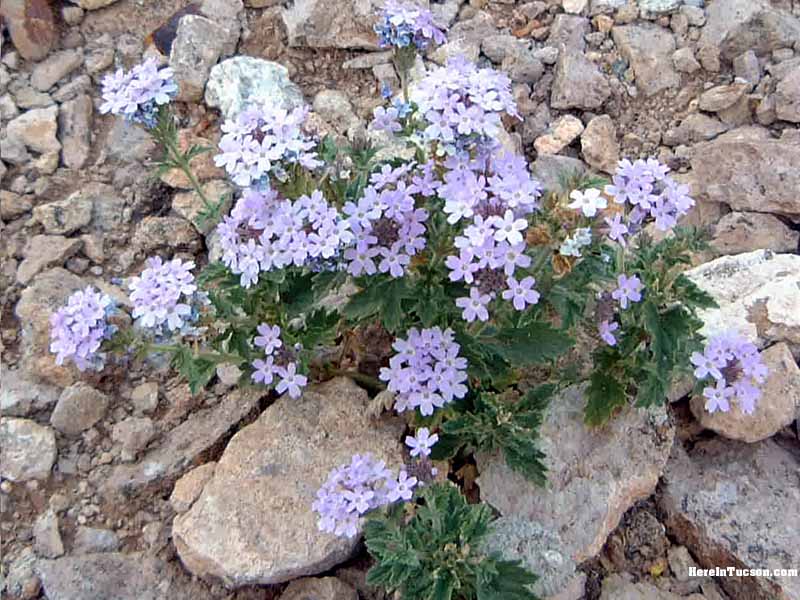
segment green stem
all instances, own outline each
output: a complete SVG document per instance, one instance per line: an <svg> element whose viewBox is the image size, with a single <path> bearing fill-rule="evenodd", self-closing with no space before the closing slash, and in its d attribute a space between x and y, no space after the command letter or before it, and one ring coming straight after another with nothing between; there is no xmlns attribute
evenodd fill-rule
<svg viewBox="0 0 800 600"><path fill-rule="evenodd" d="M204 203L205 208L209 211L213 210L213 206L205 194L200 183L197 179L192 170L188 160L186 158L185 154L180 151L173 136L164 135L162 142L166 149L169 160L178 166L182 172L186 175L195 191Z"/></svg>

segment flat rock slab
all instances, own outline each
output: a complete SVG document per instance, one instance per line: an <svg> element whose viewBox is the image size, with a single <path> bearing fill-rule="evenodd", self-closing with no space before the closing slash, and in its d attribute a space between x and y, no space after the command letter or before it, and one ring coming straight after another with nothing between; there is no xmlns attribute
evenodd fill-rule
<svg viewBox="0 0 800 600"><path fill-rule="evenodd" d="M634 72L637 88L647 96L651 96L667 89L679 87L680 82L680 76L673 68L672 55L676 48L675 38L671 33L660 27L648 25L628 25L614 27L611 32L615 43L623 57L629 62Z"/></svg>
<svg viewBox="0 0 800 600"><path fill-rule="evenodd" d="M132 494L150 484L160 480L173 481L206 452L218 443L236 425L257 407L262 391L253 389L239 389L225 396L215 406L195 413L168 433L163 443L149 452L136 465L117 465L103 486L104 495Z"/></svg>
<svg viewBox="0 0 800 600"><path fill-rule="evenodd" d="M666 517L665 523L671 536L687 547L703 568L724 567L779 569L796 568L800 561L800 547L797 543L797 533L800 529L798 460L796 448L791 451L769 439L754 445L718 439L698 443L688 455L679 444L675 447L664 474L663 487L659 503ZM800 577L744 577L728 576L717 579L731 598L746 598L750 600L779 600L800 598Z"/></svg>
<svg viewBox="0 0 800 600"><path fill-rule="evenodd" d="M358 48L372 50L378 50L377 37L372 27L378 12L383 4L382 0L296 0L282 12L283 22L286 28L290 46L305 46L319 48Z"/></svg>
<svg viewBox="0 0 800 600"><path fill-rule="evenodd" d="M560 537L566 552L577 564L593 557L601 550L609 533L616 528L625 512L636 502L652 494L667 460L674 437L674 429L663 407L647 410L629 408L600 428L588 428L583 421L583 411L586 400L581 385L567 389L552 401L541 429L541 446L548 469L548 482L545 488L539 487L508 467L502 457L496 454L477 456L481 497L504 516L513 516L537 522Z"/></svg>
<svg viewBox="0 0 800 600"><path fill-rule="evenodd" d="M311 507L317 491L332 469L350 461L353 454L371 453L394 470L401 465L402 451L399 442L403 427L399 420L371 421L366 415L368 394L348 379L338 378L306 390L300 399L282 397L266 410L257 421L238 432L230 441L211 478L189 511L176 517L173 526L173 538L183 564L195 575L219 577L230 586L279 583L302 576L321 573L350 557L358 542L358 537L350 539L319 532L317 518Z"/></svg>
<svg viewBox="0 0 800 600"><path fill-rule="evenodd" d="M0 476L11 481L20 482L32 479L47 479L57 456L57 450L55 436L52 429L38 424L28 419L4 418L0 422Z"/></svg>
<svg viewBox="0 0 800 600"><path fill-rule="evenodd" d="M765 249L752 252L721 257L685 272L686 276L715 299L720 308L700 310L699 317L705 322L700 332L705 337L732 330L737 331L761 347L772 342L800 343L800 271L800 256L791 254L776 254Z"/></svg>

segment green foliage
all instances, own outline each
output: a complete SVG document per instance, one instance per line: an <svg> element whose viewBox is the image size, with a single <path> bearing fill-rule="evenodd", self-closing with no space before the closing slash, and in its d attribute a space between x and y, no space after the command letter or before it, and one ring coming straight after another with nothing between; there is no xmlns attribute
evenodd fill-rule
<svg viewBox="0 0 800 600"><path fill-rule="evenodd" d="M538 448L539 431L548 402L555 389L555 385L543 385L529 391L518 401L509 401L496 394L483 393L475 397L473 409L461 413L445 422L440 429L440 441L433 447L432 458L440 460L452 457L460 450L488 452L499 448L509 466L537 484L544 485L546 481L546 467L543 462L544 455Z"/></svg>
<svg viewBox="0 0 800 600"><path fill-rule="evenodd" d="M384 512L376 512L368 517L365 527L365 543L376 564L367 574L368 584L381 586L390 591L398 590L404 600L535 600L535 596L526 588L536 582L537 577L521 567L518 562L507 561L496 555L487 555L480 550L480 542L488 534L492 516L491 510L485 505L470 505L451 483L440 483L423 488L420 494L421 504L415 507L413 516L406 518L402 506L394 505Z"/></svg>

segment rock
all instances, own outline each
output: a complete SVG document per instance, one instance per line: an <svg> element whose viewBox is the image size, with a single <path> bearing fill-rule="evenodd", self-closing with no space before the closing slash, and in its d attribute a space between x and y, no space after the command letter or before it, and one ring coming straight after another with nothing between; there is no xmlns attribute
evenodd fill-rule
<svg viewBox="0 0 800 600"><path fill-rule="evenodd" d="M762 352L763 360L769 371L769 376L762 389L763 393L752 416L742 413L737 404L733 403L729 412L721 412L709 413L705 408L705 400L699 395L693 397L690 404L692 412L703 427L710 429L727 438L751 443L760 441L770 437L795 420L800 403L800 371L786 343L779 343Z"/></svg>
<svg viewBox="0 0 800 600"><path fill-rule="evenodd" d="M355 2L351 0L336 0L332 3L328 0L295 0L291 6L283 10L282 17L287 33L290 47L305 46L315 48L339 48L377 50L377 37L372 27L375 20L375 16L382 5L379 1L369 0Z"/></svg>
<svg viewBox="0 0 800 600"><path fill-rule="evenodd" d="M16 49L22 57L28 60L37 61L45 58L52 48L59 34L56 27L52 10L47 2L36 0L4 0L0 9L0 14L8 28L11 39Z"/></svg>
<svg viewBox="0 0 800 600"><path fill-rule="evenodd" d="M80 169L85 165L91 150L91 134L93 118L93 108L91 96L83 94L60 105L58 121L59 133L62 149L62 161L66 167L73 169Z"/></svg>
<svg viewBox="0 0 800 600"><path fill-rule="evenodd" d="M757 85L761 78L761 68L757 56L752 50L749 50L733 59L733 64L736 77L745 81L753 87Z"/></svg>
<svg viewBox="0 0 800 600"><path fill-rule="evenodd" d="M677 128L668 130L664 134L662 138L663 143L668 146L674 146L683 145L706 141L713 139L728 130L728 126L717 119L701 113L692 113L685 118Z"/></svg>
<svg viewBox="0 0 800 600"><path fill-rule="evenodd" d="M600 600L680 600L681 597L668 591L660 589L645 581L634 583L627 580L621 575L616 573L612 573L603 579Z"/></svg>
<svg viewBox="0 0 800 600"><path fill-rule="evenodd" d="M206 483L210 480L214 473L217 462L210 462L194 468L188 472L176 482L172 493L169 500L171 505L176 513L183 513L189 510L202 491Z"/></svg>
<svg viewBox="0 0 800 600"><path fill-rule="evenodd" d="M696 563L685 546L672 546L667 553L668 564L672 573L679 582L684 582L689 580L690 576L690 567L697 567Z"/></svg>
<svg viewBox="0 0 800 600"><path fill-rule="evenodd" d="M639 0L639 6L643 13L656 16L668 14L677 11L680 7L683 1L684 0Z"/></svg>
<svg viewBox="0 0 800 600"><path fill-rule="evenodd" d="M133 494L145 486L156 481L163 485L169 485L195 461L225 437L231 429L256 408L262 393L255 389L238 389L224 396L220 402L212 407L195 412L179 425L168 432L159 446L152 449L135 465L120 465L115 467L110 477L104 482L102 490L104 495L111 496Z"/></svg>
<svg viewBox="0 0 800 600"><path fill-rule="evenodd" d="M759 250L753 252L731 256L724 256L686 271L686 276L715 299L720 308L700 310L698 314L705 324L699 333L707 338L724 331L735 330L761 347L774 342L800 343L800 315L795 308L800 305L800 287L796 284L800 278L800 256L788 254L775 254L768 250Z"/></svg>
<svg viewBox="0 0 800 600"><path fill-rule="evenodd" d="M59 151L61 147L56 136L57 130L57 117L58 109L55 105L47 108L40 108L26 111L15 118L7 124L7 139L12 142L18 142L33 151L42 154Z"/></svg>
<svg viewBox="0 0 800 600"><path fill-rule="evenodd" d="M354 588L335 577L323 577L321 578L302 578L292 581L280 597L280 600L358 600L359 596Z"/></svg>
<svg viewBox="0 0 800 600"><path fill-rule="evenodd" d="M617 139L616 128L612 119L609 115L603 115L594 118L590 121L581 136L581 148L584 159L593 168L610 174L614 172L620 157L620 149Z"/></svg>
<svg viewBox="0 0 800 600"><path fill-rule="evenodd" d="M676 50L672 55L672 61L675 69L679 72L692 74L701 68L700 64L695 58L693 50L688 46Z"/></svg>
<svg viewBox="0 0 800 600"><path fill-rule="evenodd" d="M280 64L247 56L238 56L224 61L212 67L205 93L205 101L208 106L219 108L225 119L234 119L246 105L268 102L290 110L304 104L302 92L288 77L288 70Z"/></svg>
<svg viewBox="0 0 800 600"><path fill-rule="evenodd" d="M109 68L113 65L115 54L114 48L108 47L101 47L90 52L85 59L85 67L89 75L97 76L103 71Z"/></svg>
<svg viewBox="0 0 800 600"><path fill-rule="evenodd" d="M715 73L719 72L721 68L720 59L720 50L715 46L701 46L697 51L697 56L702 66L706 71Z"/></svg>
<svg viewBox="0 0 800 600"><path fill-rule="evenodd" d="M539 523L546 529L560 536L568 556L577 563L594 557L602 548L609 533L616 528L625 512L636 502L652 494L667 460L674 436L674 427L669 421L664 408L645 410L629 408L613 418L602 428L588 429L582 419L585 398L583 388L575 386L566 390L552 402L541 429L541 447L548 469L548 486L544 488L535 485L508 467L501 456L481 454L476 457L482 499L494 507L505 517L511 516Z"/></svg>
<svg viewBox="0 0 800 600"><path fill-rule="evenodd" d="M497 552L506 560L519 560L530 571L537 574L539 578L531 591L539 597L551 597L561 592L568 587L576 572L576 563L571 557L569 549L565 547L557 531L552 531L533 521L515 516L505 516L497 519L492 523L490 533L482 543L482 549L490 553Z"/></svg>
<svg viewBox="0 0 800 600"><path fill-rule="evenodd" d="M0 420L0 472L1 477L16 482L22 482L33 479L47 479L56 459L57 452L54 432L51 428L39 425L31 420L5 417Z"/></svg>
<svg viewBox="0 0 800 600"><path fill-rule="evenodd" d="M487 37L481 41L481 51L493 62L499 64L508 56L513 56L530 50L530 44L510 34L495 34Z"/></svg>
<svg viewBox="0 0 800 600"><path fill-rule="evenodd" d="M172 209L181 217L192 223L199 233L208 233L215 225L214 220L201 220L200 215L206 209L203 200L196 191L176 193L172 200ZM222 201L221 215L227 214L232 206L233 194L233 186L224 179L214 179L202 184L203 192L210 203L215 204Z"/></svg>
<svg viewBox="0 0 800 600"><path fill-rule="evenodd" d="M5 370L2 386L0 388L0 414L7 416L26 416L34 412L48 409L56 403L60 392L58 388L30 380L27 375L17 370Z"/></svg>
<svg viewBox="0 0 800 600"><path fill-rule="evenodd" d="M800 123L800 64L778 83L774 94L777 118L786 121L796 123Z"/></svg>
<svg viewBox="0 0 800 600"><path fill-rule="evenodd" d="M586 9L588 4L588 0L562 0L562 7L566 13L575 14L582 14Z"/></svg>
<svg viewBox="0 0 800 600"><path fill-rule="evenodd" d="M155 434L155 428L151 419L144 417L130 417L115 424L112 430L112 440L122 445L122 452L121 457L123 461L130 461L134 459L139 451L145 448Z"/></svg>
<svg viewBox="0 0 800 600"><path fill-rule="evenodd" d="M38 555L47 558L56 558L64 554L64 547L59 530L58 516L52 510L48 510L37 518L33 526L34 544L34 549Z"/></svg>
<svg viewBox="0 0 800 600"><path fill-rule="evenodd" d="M556 154L569 145L583 132L584 128L581 120L571 115L564 115L555 122L551 127L551 132L535 140L534 147L539 154Z"/></svg>
<svg viewBox="0 0 800 600"><path fill-rule="evenodd" d="M227 57L236 53L239 40L241 36L242 24L246 19L242 0L203 0L201 7L202 14L223 30L222 41L222 51L221 56Z"/></svg>
<svg viewBox="0 0 800 600"><path fill-rule="evenodd" d="M36 65L31 75L30 81L32 86L39 91L46 92L58 82L83 64L84 59L82 50L63 50L49 56L47 59Z"/></svg>
<svg viewBox="0 0 800 600"><path fill-rule="evenodd" d="M106 139L106 150L110 159L114 161L129 162L143 161L150 157L156 149L156 143L147 132L140 127L128 122L124 119L115 118Z"/></svg>
<svg viewBox="0 0 800 600"><path fill-rule="evenodd" d="M800 197L796 192L800 187L800 170L796 169L800 161L800 144L781 140L720 139L695 146L691 159L693 182L692 190L697 197L728 204L734 210L777 213L787 215L800 216ZM749 165L746 170L741 165Z"/></svg>
<svg viewBox="0 0 800 600"><path fill-rule="evenodd" d="M705 25L706 19L705 11L699 5L693 6L685 3L680 9L681 14L685 16L690 26L701 27Z"/></svg>
<svg viewBox="0 0 800 600"><path fill-rule="evenodd" d="M430 60L442 66L449 58L460 55L473 62L477 62L483 39L497 34L497 28L491 15L484 11L479 11L469 18L457 21L447 33L448 42L430 52Z"/></svg>
<svg viewBox="0 0 800 600"><path fill-rule="evenodd" d="M74 374L69 366L56 366L53 354L49 353L50 337L50 315L62 305L73 292L86 286L86 282L75 275L61 268L54 268L35 276L27 288L23 291L15 309L15 313L21 325L21 339L22 361L21 366L28 373L43 381L61 386L69 386L74 380Z"/></svg>
<svg viewBox="0 0 800 600"><path fill-rule="evenodd" d="M736 103L743 97L747 90L747 84L741 83L732 83L734 84L716 86L706 91L700 96L698 105L700 109L710 112L717 112L730 107Z"/></svg>
<svg viewBox="0 0 800 600"><path fill-rule="evenodd" d="M145 382L133 389L131 393L131 401L137 413L148 413L152 412L157 408L158 402L158 392L159 390L157 382Z"/></svg>
<svg viewBox="0 0 800 600"><path fill-rule="evenodd" d="M336 133L352 138L364 125L363 121L355 114L352 104L346 94L337 90L329 90L325 89L317 93L312 104L314 113L324 120Z"/></svg>
<svg viewBox="0 0 800 600"><path fill-rule="evenodd" d="M29 239L23 252L25 257L17 269L17 281L25 286L34 276L44 269L56 266L62 266L65 261L79 251L84 243L79 239L69 238L53 235L36 235Z"/></svg>
<svg viewBox="0 0 800 600"><path fill-rule="evenodd" d="M208 149L190 160L189 165L196 178L201 182L211 179L221 179L227 177L224 169L216 166L213 159L216 152L215 144L208 139L198 136L188 129L178 130L178 148L185 153L192 145ZM193 190L193 184L182 170L176 168L167 171L160 176L161 181L170 187Z"/></svg>
<svg viewBox="0 0 800 600"><path fill-rule="evenodd" d="M659 505L666 517L665 524L671 537L687 547L702 568L727 567L770 569L784 569L797 563L800 558L794 533L800 525L800 516L795 508L800 497L797 481L797 460L790 451L769 440L753 444L737 443L717 438L697 443L689 455L677 444L665 471ZM745 577L727 576L716 579L731 598L771 599L800 597L800 584L796 577Z"/></svg>
<svg viewBox="0 0 800 600"><path fill-rule="evenodd" d="M542 185L545 190L553 190L560 189L562 179L565 174L571 174L582 175L588 171L586 164L581 160L571 157L555 155L541 154L537 158L531 165L531 170L534 176ZM568 192L570 190L562 190Z"/></svg>
<svg viewBox="0 0 800 600"><path fill-rule="evenodd" d="M77 382L63 391L51 416L50 423L57 430L67 435L76 435L90 428L104 416L109 404L109 398L101 392L82 382Z"/></svg>
<svg viewBox="0 0 800 600"><path fill-rule="evenodd" d="M65 199L37 206L33 209L33 219L37 222L41 223L48 234L70 234L88 225L92 219L93 201L79 192L77 192Z"/></svg>
<svg viewBox="0 0 800 600"><path fill-rule="evenodd" d="M116 533L110 530L84 526L79 526L76 531L73 546L73 552L76 554L87 554L107 552L114 552L118 550L120 543L119 539Z"/></svg>
<svg viewBox="0 0 800 600"><path fill-rule="evenodd" d="M149 216L142 220L138 225L132 240L132 246L138 252L149 255L159 248L167 247L184 250L193 253L199 250L201 241L198 234L192 224L185 220L177 217L161 217Z"/></svg>
<svg viewBox="0 0 800 600"><path fill-rule="evenodd" d="M544 72L544 65L530 50L513 55L507 56L504 60L501 66L502 70L507 72L513 82L529 84L534 84L541 78Z"/></svg>
<svg viewBox="0 0 800 600"><path fill-rule="evenodd" d="M765 213L743 212L732 212L727 214L714 225L714 236L711 242L711 246L718 255L735 254L754 251L762 248L778 252L792 252L797 251L800 240L800 232L791 229L775 216Z"/></svg>
<svg viewBox="0 0 800 600"><path fill-rule="evenodd" d="M590 32L590 23L588 19L580 16L564 14L557 14L551 26L550 33L544 45L566 50L565 51L572 53L582 53L585 49L586 45L584 37Z"/></svg>
<svg viewBox="0 0 800 600"><path fill-rule="evenodd" d="M27 546L22 548L18 555L11 561L4 575L4 592L14 598L24 599L28 600L39 597L41 586L39 579L35 572L36 564L38 560L31 547Z"/></svg>
<svg viewBox="0 0 800 600"><path fill-rule="evenodd" d="M398 442L403 426L396 420L376 424L364 416L369 396L349 379L339 378L308 389L298 401L283 396L264 411L257 421L241 430L232 438L215 468L214 474L188 512L178 515L173 524L173 540L183 563L194 575L219 577L232 586L275 583L322 572L347 559L357 547L358 538L349 539L319 532L311 506L317 490L332 469L349 461L353 454L369 452L393 469L400 467L401 449Z"/></svg>
<svg viewBox="0 0 800 600"><path fill-rule="evenodd" d="M574 108L590 110L600 108L611 94L610 87L605 77L594 64L590 61L580 52L565 51L560 52L555 70L555 76L551 93L551 107L559 109L567 109Z"/></svg>
<svg viewBox="0 0 800 600"><path fill-rule="evenodd" d="M40 561L37 566L46 596L50 600L157 600L186 600L190 597L189 593L181 590L168 575L168 564L157 558L143 554L98 553L75 556L68 556L53 560Z"/></svg>
<svg viewBox="0 0 800 600"><path fill-rule="evenodd" d="M225 35L224 30L211 20L197 15L187 15L180 20L175 39L170 50L169 64L175 73L175 79L179 87L177 100L185 102L199 102L202 98L211 69L217 62L222 52Z"/></svg>
<svg viewBox="0 0 800 600"><path fill-rule="evenodd" d="M662 28L654 25L628 25L613 27L612 32L613 39L622 56L630 63L635 75L637 88L648 97L667 89L679 87L680 77L673 67L672 56L676 48L674 36Z"/></svg>

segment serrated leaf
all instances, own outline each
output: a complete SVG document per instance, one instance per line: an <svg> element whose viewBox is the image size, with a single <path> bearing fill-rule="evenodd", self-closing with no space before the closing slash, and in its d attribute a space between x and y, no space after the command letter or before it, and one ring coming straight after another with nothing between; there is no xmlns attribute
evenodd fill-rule
<svg viewBox="0 0 800 600"><path fill-rule="evenodd" d="M548 360L556 358L570 349L574 342L567 334L554 328L546 322L534 321L521 328L499 330L493 337L482 337L480 341L493 350L514 366L539 364Z"/></svg>
<svg viewBox="0 0 800 600"><path fill-rule="evenodd" d="M626 396L624 387L615 377L607 373L595 370L592 374L587 389L587 403L584 418L586 423L590 425L600 425L608 420L616 408L626 404Z"/></svg>

